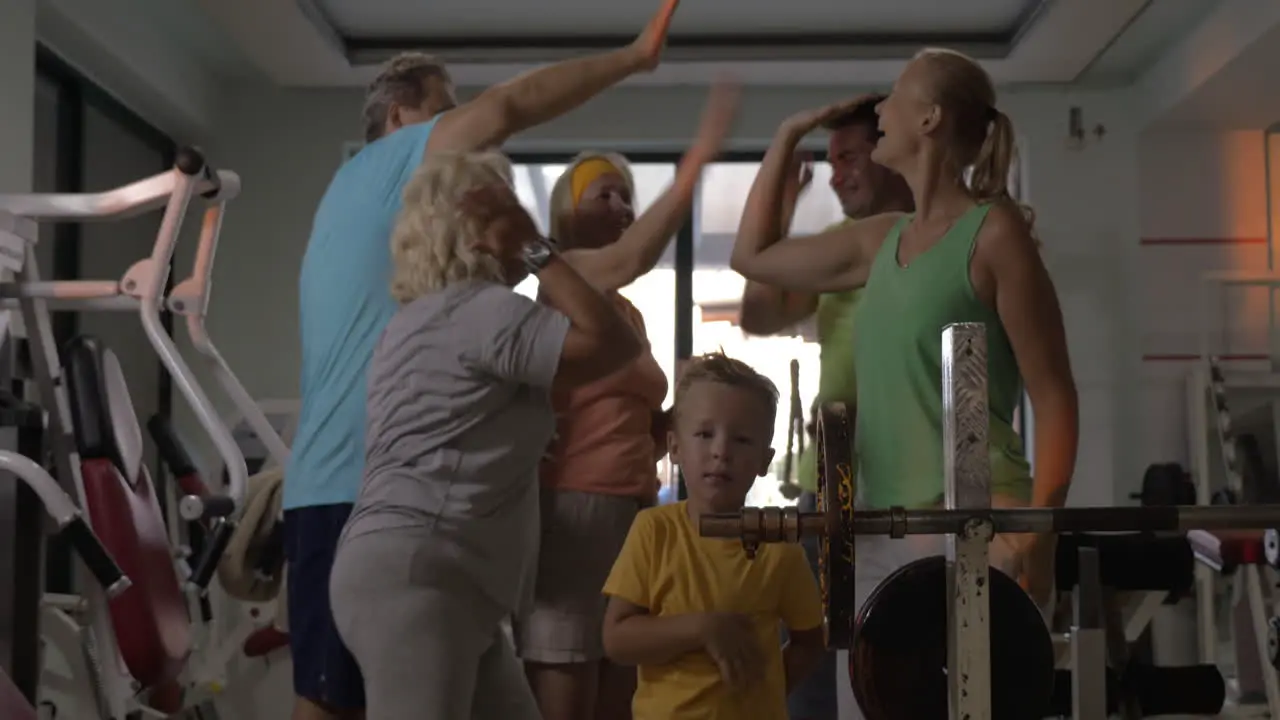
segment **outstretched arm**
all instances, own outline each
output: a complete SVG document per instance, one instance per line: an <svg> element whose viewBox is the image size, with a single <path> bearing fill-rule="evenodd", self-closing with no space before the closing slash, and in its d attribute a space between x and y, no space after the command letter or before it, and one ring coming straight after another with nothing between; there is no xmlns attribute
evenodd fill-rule
<svg viewBox="0 0 1280 720"><path fill-rule="evenodd" d="M600 291L610 291L626 286L655 266L673 236L690 212L694 194L703 168L717 156L734 120L738 104L738 87L728 83L718 83L712 89L703 116L697 138L678 166L673 183L621 236L616 242L601 248L572 250L565 253L564 258Z"/></svg>
<svg viewBox="0 0 1280 720"><path fill-rule="evenodd" d="M653 69L659 62L669 26L680 0L663 0L661 7L640 36L630 46L609 52L569 60L538 69L488 89L471 101L441 115L428 141L427 152L448 151L465 152L499 146L514 134L549 121L578 107L596 95L635 73Z"/></svg>

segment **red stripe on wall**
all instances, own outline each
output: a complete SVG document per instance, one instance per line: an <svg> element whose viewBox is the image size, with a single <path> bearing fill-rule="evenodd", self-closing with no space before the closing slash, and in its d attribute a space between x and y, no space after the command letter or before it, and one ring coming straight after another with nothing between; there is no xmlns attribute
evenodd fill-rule
<svg viewBox="0 0 1280 720"><path fill-rule="evenodd" d="M1145 237L1140 239L1140 245L1258 245L1267 245L1268 239L1264 237L1219 237L1215 238L1207 237L1196 238L1186 237L1167 238L1153 237Z"/></svg>
<svg viewBox="0 0 1280 720"><path fill-rule="evenodd" d="M1143 354L1143 362L1172 362L1195 361L1201 358L1200 354L1189 353L1185 354ZM1271 358L1265 354L1228 354L1216 356L1219 361L1265 361Z"/></svg>

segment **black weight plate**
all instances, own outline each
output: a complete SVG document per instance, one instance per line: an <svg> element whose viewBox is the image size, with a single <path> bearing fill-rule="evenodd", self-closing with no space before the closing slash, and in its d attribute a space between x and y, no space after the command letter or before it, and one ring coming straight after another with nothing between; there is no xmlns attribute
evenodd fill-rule
<svg viewBox="0 0 1280 720"><path fill-rule="evenodd" d="M895 571L873 590L857 617L857 627L849 657L850 683L866 720L919 720L948 717L949 690L946 672L948 649L948 602L946 562L944 556L931 556L911 563ZM1055 679L1054 653L1049 632L1037 606L1013 579L993 567L990 571L989 611L992 720L1029 720L1048 716Z"/></svg>
<svg viewBox="0 0 1280 720"><path fill-rule="evenodd" d="M817 424L818 482L818 510L826 516L827 534L819 540L819 574L825 618L826 640L828 647L846 649L852 643L855 613L854 600L854 535L849 531L852 527L855 490L855 471L852 452L852 429L854 425L854 411L842 403L828 403L819 408Z"/></svg>

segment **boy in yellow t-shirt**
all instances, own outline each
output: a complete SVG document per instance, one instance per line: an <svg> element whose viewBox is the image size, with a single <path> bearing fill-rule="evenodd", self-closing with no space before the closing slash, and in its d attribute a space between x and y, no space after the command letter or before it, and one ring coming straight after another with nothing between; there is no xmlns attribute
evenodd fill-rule
<svg viewBox="0 0 1280 720"><path fill-rule="evenodd" d="M644 510L637 516L603 591L610 598L603 628L606 654L615 663L639 666L633 713L635 720L787 720L787 692L813 668L824 652L819 591L800 545L766 544L749 560L738 540L701 538L697 521L702 514L740 511L755 478L766 474L773 455L771 442L778 397L775 385L743 363L718 353L692 359L677 380L673 430L668 436L672 461L680 466L688 491L687 501ZM790 641L784 649L779 640L779 622L788 628Z"/></svg>

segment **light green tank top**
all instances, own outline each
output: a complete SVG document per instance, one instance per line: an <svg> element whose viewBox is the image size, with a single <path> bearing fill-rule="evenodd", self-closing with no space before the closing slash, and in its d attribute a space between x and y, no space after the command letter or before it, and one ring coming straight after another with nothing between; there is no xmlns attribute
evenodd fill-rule
<svg viewBox="0 0 1280 720"><path fill-rule="evenodd" d="M977 234L991 206L980 205L965 213L934 246L915 258L908 268L899 266L897 259L901 232L912 216L906 216L893 227L875 258L855 317L853 354L857 369L857 410L855 443L859 460L859 494L863 503L870 508L917 508L939 503L943 494L941 332L946 325L963 322L984 323L987 331L990 415L990 448L993 493L1030 501L1031 478L1022 443L1011 422L1023 387L1013 352L997 314L976 296L970 277L970 262Z"/></svg>

